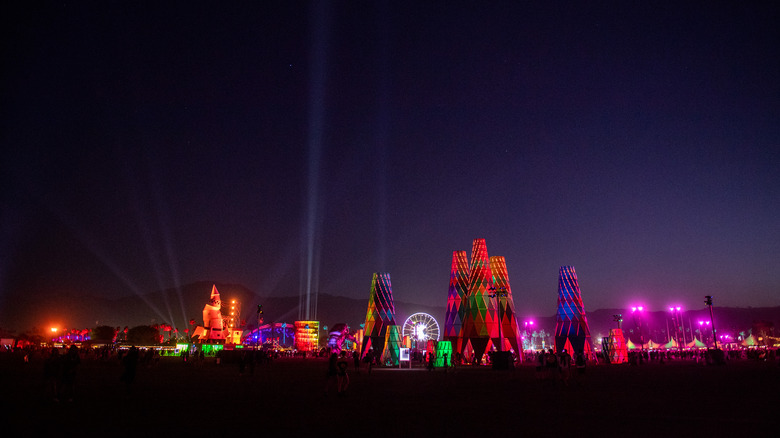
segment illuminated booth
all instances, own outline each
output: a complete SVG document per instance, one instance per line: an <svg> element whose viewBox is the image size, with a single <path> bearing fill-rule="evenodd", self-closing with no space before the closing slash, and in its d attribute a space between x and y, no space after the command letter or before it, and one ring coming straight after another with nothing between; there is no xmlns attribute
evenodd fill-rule
<svg viewBox="0 0 780 438"><path fill-rule="evenodd" d="M319 321L295 321L294 326L295 324L295 348L299 351L304 351L309 352L318 350L319 338L318 339L319 327Z"/></svg>
<svg viewBox="0 0 780 438"><path fill-rule="evenodd" d="M451 365L452 353L452 346L450 341L440 341L436 344L435 351L435 358L434 367L448 367Z"/></svg>

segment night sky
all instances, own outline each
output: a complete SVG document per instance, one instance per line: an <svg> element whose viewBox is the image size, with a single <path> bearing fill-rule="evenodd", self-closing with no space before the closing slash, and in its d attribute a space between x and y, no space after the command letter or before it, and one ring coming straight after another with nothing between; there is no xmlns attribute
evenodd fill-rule
<svg viewBox="0 0 780 438"><path fill-rule="evenodd" d="M559 266L575 266L586 309L623 308L640 302L653 311L677 304L693 309L703 308L703 295L714 295L716 306L780 306L780 7L777 2L684 2L622 1L606 6L513 2L94 2L53 2L42 7L19 1L2 3L2 145L0 186L0 318L8 318L17 297L49 292L114 297L142 294L202 280L242 284L262 297L324 293L368 300L372 272L390 272L395 300L445 306L453 250L471 251L472 239L485 237L489 255L505 255L517 312L522 318L555 314Z"/></svg>

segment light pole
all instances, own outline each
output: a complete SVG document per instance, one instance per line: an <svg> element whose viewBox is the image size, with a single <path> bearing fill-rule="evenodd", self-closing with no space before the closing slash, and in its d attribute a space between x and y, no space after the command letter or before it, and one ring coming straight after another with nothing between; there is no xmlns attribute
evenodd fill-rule
<svg viewBox="0 0 780 438"><path fill-rule="evenodd" d="M712 325L712 332L714 343L715 348L717 351L718 347L716 333L714 322L713 308L713 297L711 296L705 296L705 304L709 307Z"/></svg>
<svg viewBox="0 0 780 438"><path fill-rule="evenodd" d="M615 314L613 315L613 319L617 324L617 328L620 330L622 330L621 326L622 320L623 322L622 314Z"/></svg>
<svg viewBox="0 0 780 438"><path fill-rule="evenodd" d="M678 349L682 354L682 344L680 341L680 334L679 329L680 331L679 321L681 321L680 311L682 307L678 306L676 307L670 307L670 311L672 314L673 319L675 328L675 333L678 345Z"/></svg>
<svg viewBox="0 0 780 438"><path fill-rule="evenodd" d="M524 327L525 335L529 341L529 347L530 345L532 349L535 349L533 343L532 339L530 335L529 326L533 329L534 321L525 321L524 323Z"/></svg>
<svg viewBox="0 0 780 438"><path fill-rule="evenodd" d="M498 336L499 340L497 348L498 353L502 351L503 340L501 328L503 315L502 314L501 298L506 298L508 294L505 287L500 287L498 288L492 287L487 290L492 292L489 296L492 298L496 298L496 304L498 311Z"/></svg>
<svg viewBox="0 0 780 438"><path fill-rule="evenodd" d="M643 355L644 351L644 340L642 326L642 320L641 316L643 311L643 306L636 306L632 308L632 313L634 316L636 326L637 316L635 315L639 315L639 322L638 327L639 327L641 347L640 350Z"/></svg>
<svg viewBox="0 0 780 438"><path fill-rule="evenodd" d="M700 327L700 335L702 339L701 340L705 345L706 347L707 343L705 340L703 327L706 325L708 327L711 325L710 321L704 321L700 320L699 322L698 320Z"/></svg>

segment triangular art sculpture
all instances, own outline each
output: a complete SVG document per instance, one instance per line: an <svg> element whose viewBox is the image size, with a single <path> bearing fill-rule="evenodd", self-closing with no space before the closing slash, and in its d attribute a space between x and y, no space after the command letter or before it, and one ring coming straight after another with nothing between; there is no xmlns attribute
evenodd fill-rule
<svg viewBox="0 0 780 438"><path fill-rule="evenodd" d="M518 358L522 360L522 343L519 330L519 326L516 317L514 302L511 289L509 282L505 258L502 256L492 256L489 258L492 275L494 292L497 296L493 299L500 305L497 308L495 330L491 334L494 345L498 345L499 339L499 335L502 339L501 351L509 351L509 346L518 354Z"/></svg>
<svg viewBox="0 0 780 438"><path fill-rule="evenodd" d="M364 328L364 335L361 350L361 357L365 356L369 348L373 349L376 356L384 353L386 335L388 326L395 326L395 312L390 277L390 273L374 273L372 281L367 313Z"/></svg>
<svg viewBox="0 0 780 438"><path fill-rule="evenodd" d="M451 343L453 351L462 352L464 347L463 342L463 324L468 307L469 269L468 257L466 251L454 251L453 254L448 295L447 309L445 317L445 323L443 339Z"/></svg>
<svg viewBox="0 0 780 438"><path fill-rule="evenodd" d="M504 257L488 257L485 239L475 239L473 243L470 264L466 264L464 251L454 251L448 298L448 310L445 328L446 339L453 343L453 353L459 353L477 363L481 361L482 356L492 349L507 351L511 347L521 359L522 346L519 340L519 332L513 299ZM454 336L458 322L461 324L458 336ZM461 296L462 291L465 287L465 293Z"/></svg>
<svg viewBox="0 0 780 438"><path fill-rule="evenodd" d="M564 351L568 339L575 354L583 353L587 358L592 355L591 339L576 273L573 266L561 266L559 272L559 279L555 347L556 352Z"/></svg>

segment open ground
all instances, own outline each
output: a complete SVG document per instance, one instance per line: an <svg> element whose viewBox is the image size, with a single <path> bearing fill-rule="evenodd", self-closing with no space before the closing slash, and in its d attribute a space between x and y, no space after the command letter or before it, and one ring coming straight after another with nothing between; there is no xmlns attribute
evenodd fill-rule
<svg viewBox="0 0 780 438"><path fill-rule="evenodd" d="M334 387L326 394L326 359L281 358L240 373L238 364L207 358L203 364L165 356L152 366L139 365L137 378L129 388L119 380L123 369L118 359L83 358L78 370L74 400L54 402L43 375L43 357L34 357L26 364L18 355L0 354L4 413L9 424L21 425L29 434L74 432L86 436L261 436L271 433L301 436L313 433L379 437L423 434L437 436L529 435L548 431L557 435L574 433L580 436L678 436L694 432L698 436L729 436L760 431L775 434L780 430L780 367L776 362L730 361L724 366L706 366L690 360L637 366L590 364L582 377L573 372L570 382L539 380L534 365L524 363L511 370L494 370L489 367L464 366L447 370L374 368L370 374L363 363L360 370L350 369L350 384L346 396L338 396Z"/></svg>

